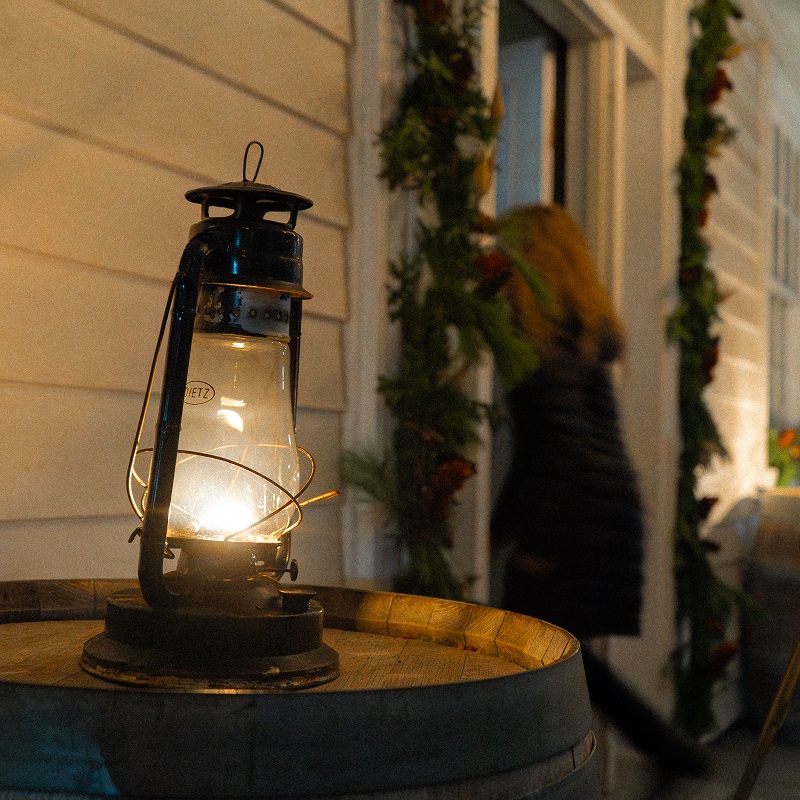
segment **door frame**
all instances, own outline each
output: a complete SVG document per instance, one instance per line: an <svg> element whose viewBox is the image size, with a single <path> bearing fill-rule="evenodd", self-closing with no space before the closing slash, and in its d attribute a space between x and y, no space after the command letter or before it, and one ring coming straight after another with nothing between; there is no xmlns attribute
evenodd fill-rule
<svg viewBox="0 0 800 800"><path fill-rule="evenodd" d="M351 0L354 36L350 72L353 129L349 148L351 217L349 241L349 312L345 332L346 403L342 432L343 448L382 453L387 441L387 417L376 388L378 376L387 371L394 350L386 312L385 292L386 274L383 265L406 245L395 203L379 180L380 160L374 142L397 90L400 39L391 0ZM626 88L629 80L658 77L661 66L658 54L610 0L521 0L567 40L566 116L567 120L565 206L582 227L615 303L621 300L624 264L624 197ZM387 586L391 569L376 504L346 489L342 507L343 571L347 583L358 586ZM475 576L471 598L485 602L489 589L489 520L491 509L491 448L484 447L476 455L477 473L471 482L469 496L462 499L455 561L460 571ZM481 34L480 68L485 95L492 97L497 81L498 35L498 0L486 4ZM492 400L493 368L488 357L475 371L474 390L480 401ZM493 212L492 191L484 201L484 211ZM492 436L487 424L481 432L482 441L489 442Z"/></svg>

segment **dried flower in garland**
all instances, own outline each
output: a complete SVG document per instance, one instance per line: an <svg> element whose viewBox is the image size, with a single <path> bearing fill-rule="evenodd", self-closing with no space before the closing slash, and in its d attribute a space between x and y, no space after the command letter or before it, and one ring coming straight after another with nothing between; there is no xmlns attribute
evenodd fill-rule
<svg viewBox="0 0 800 800"><path fill-rule="evenodd" d="M390 318L400 326L400 356L394 375L381 377L379 389L395 421L389 456L383 461L349 452L341 464L344 479L368 491L385 505L393 518L398 543L407 555L407 567L396 578L396 590L459 600L463 595L462 582L454 576L445 553L453 544L452 514L457 493L476 471L469 450L478 443L478 428L490 410L468 392L465 377L487 347L492 352L499 374L510 385L534 370L537 360L529 343L517 332L507 300L498 291L514 266L501 252L482 253L477 231L492 224L478 213L479 198L489 187L494 169L494 144L502 116L502 103L489 104L482 92L475 64L483 0L465 0L457 4L443 0L395 0L410 28L406 58L410 73L395 112L380 134L384 178L391 189L401 188L414 192L417 207L415 252L390 265Z"/></svg>
<svg viewBox="0 0 800 800"><path fill-rule="evenodd" d="M713 728L712 689L737 651L736 643L727 640L727 626L733 607L743 598L714 575L707 553L716 546L700 537L700 531L716 499L696 496L697 477L715 455L726 455L720 436L703 397L719 356L719 338L714 332L720 295L714 273L706 266L709 247L702 233L709 216L708 203L718 184L709 170L709 161L735 133L714 107L724 92L733 88L722 63L740 52L729 31L729 19L742 17L732 0L703 0L692 9L693 37L685 86L687 114L684 126L684 147L679 164L679 193L681 212L681 236L678 281L681 302L668 323L668 337L680 345L679 406L682 447L678 479L675 542L676 618L681 642L673 654L672 663L676 692L674 722L695 738Z"/></svg>

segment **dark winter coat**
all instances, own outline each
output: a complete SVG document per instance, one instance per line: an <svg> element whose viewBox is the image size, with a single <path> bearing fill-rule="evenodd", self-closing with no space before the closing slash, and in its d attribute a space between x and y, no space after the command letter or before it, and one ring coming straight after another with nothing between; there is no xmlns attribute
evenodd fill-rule
<svg viewBox="0 0 800 800"><path fill-rule="evenodd" d="M507 570L503 607L535 616L562 626L579 637L615 634L638 634L641 601L643 529L641 506L635 476L624 448L608 366L600 361L589 362L566 337L551 351L538 370L527 381L510 392L509 401L514 430L514 453L511 469L493 514L492 533L496 540L512 540L516 548Z"/></svg>

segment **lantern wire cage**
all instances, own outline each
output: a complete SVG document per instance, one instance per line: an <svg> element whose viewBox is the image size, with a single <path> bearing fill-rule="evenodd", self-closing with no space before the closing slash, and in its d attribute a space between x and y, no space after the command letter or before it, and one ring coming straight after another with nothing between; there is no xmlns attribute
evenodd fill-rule
<svg viewBox="0 0 800 800"><path fill-rule="evenodd" d="M293 494L273 479L248 466L214 453L179 449L178 454L186 457L181 463L193 458L203 458L230 465L256 476L275 488L287 499L276 509L242 529L226 536L223 541L235 541L292 506L294 511L283 528L271 535L278 537L285 535L299 526L303 516L303 507L338 496L338 490L329 491L303 501L299 500L311 483L316 470L315 459L305 448L297 446L296 450L308 459L309 473L297 493ZM144 519L144 498L148 484L136 470L136 460L140 455L153 452L153 448L139 448L156 374L161 347L166 330L179 276L177 273L171 285L160 327L146 387L145 394L129 461L127 477L127 490L129 502L140 521ZM136 500L134 482L143 489L141 500ZM269 447L280 447L280 445L261 445ZM132 536L131 541L140 530L136 530ZM167 549L166 556L171 557L171 552ZM218 449L224 449L227 445L221 445Z"/></svg>

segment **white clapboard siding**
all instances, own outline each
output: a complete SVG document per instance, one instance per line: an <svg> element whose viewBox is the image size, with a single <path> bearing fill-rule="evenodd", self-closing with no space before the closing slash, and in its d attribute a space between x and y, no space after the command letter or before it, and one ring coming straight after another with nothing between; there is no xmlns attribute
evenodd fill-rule
<svg viewBox="0 0 800 800"><path fill-rule="evenodd" d="M750 324L766 329L765 313L766 309L762 294L743 282L736 280L729 274L721 270L717 272L718 286L721 293L725 298L723 305L725 313L734 315L738 318Z"/></svg>
<svg viewBox="0 0 800 800"><path fill-rule="evenodd" d="M0 440L0 463L4 464L0 497L0 520L44 519L66 517L125 515L129 508L125 486L125 474L141 405L141 394L30 384L0 382L0 417L3 421L3 434ZM340 449L339 414L302 410L299 416L299 443L313 454L319 463L314 485L322 492L338 487L338 454Z"/></svg>
<svg viewBox="0 0 800 800"><path fill-rule="evenodd" d="M713 384L706 390L709 401L716 412L722 415L730 432L725 441L747 442L752 438L745 434L753 425L754 415L760 415L763 403L759 401L737 396L724 395L716 390ZM739 463L738 468L744 471L751 465ZM763 435L761 435L761 445L763 448ZM730 492L730 486L725 493Z"/></svg>
<svg viewBox="0 0 800 800"><path fill-rule="evenodd" d="M713 371L713 380L704 393L730 459L718 461L699 478L698 495L719 498L710 522L719 521L740 498L751 496L768 480L766 470L766 439L768 420L768 329L765 298L766 257L764 172L765 152L769 145L764 139L762 125L768 102L757 47L724 64L734 87L715 108L737 132L733 142L720 148L720 155L708 164L718 181L721 193L711 202L711 223L706 230L711 249L710 266L715 270L722 292L733 292L720 304L720 324L715 327L720 336L720 359ZM732 679L715 697L715 714L721 727L731 724L740 712L737 685ZM742 565L740 561L731 572L722 573L725 580L739 581ZM723 558L730 562L731 552L726 545Z"/></svg>
<svg viewBox="0 0 800 800"><path fill-rule="evenodd" d="M735 80L732 80L733 90L725 92L720 100L719 107L724 114L733 113L739 118L748 118L750 114L750 109L756 107L758 102L758 72L751 72L751 68L757 68L757 63L752 52L747 52L738 57L735 66L727 66L728 72L735 71Z"/></svg>
<svg viewBox="0 0 800 800"><path fill-rule="evenodd" d="M763 34L755 34L754 28L748 31L736 23L730 29L732 35L737 42L744 47L734 59L727 61L722 65L728 74L734 88L734 92L739 92L751 102L757 102L763 75L761 57L759 47L763 42Z"/></svg>
<svg viewBox="0 0 800 800"><path fill-rule="evenodd" d="M347 283L345 275L346 251L346 230L340 227L319 223L301 214L296 229L303 239L304 286L315 296L304 304L305 313L321 316L328 316L344 321L347 317L348 312L347 293Z"/></svg>
<svg viewBox="0 0 800 800"><path fill-rule="evenodd" d="M87 516L112 516L126 513L128 509L125 488L125 471L141 403L140 394L26 384L0 383L0 414L3 421L3 435L0 439L0 462L4 465L0 498L0 520L17 520Z"/></svg>
<svg viewBox="0 0 800 800"><path fill-rule="evenodd" d="M299 582L320 585L340 585L343 579L341 538L338 533L338 500L334 500L325 508L309 509L301 525L292 534L292 557L297 559L299 567Z"/></svg>
<svg viewBox="0 0 800 800"><path fill-rule="evenodd" d="M752 198L756 197L758 192L759 176L758 170L754 166L743 161L732 150L726 149L724 158L715 159L712 163L711 168L720 185L726 192L735 190L736 194L741 197Z"/></svg>
<svg viewBox="0 0 800 800"><path fill-rule="evenodd" d="M298 402L301 407L325 410L343 410L344 404L342 349L342 327L337 322L310 317L304 318L301 343L299 395Z"/></svg>
<svg viewBox="0 0 800 800"><path fill-rule="evenodd" d="M338 462L341 450L341 421L338 413L300 409L297 422L297 444L310 452L315 461L315 473L312 483L306 493L304 499L333 490L341 490Z"/></svg>
<svg viewBox="0 0 800 800"><path fill-rule="evenodd" d="M339 531L339 497L308 506L304 510L303 522L292 535L292 555L298 559L301 581L306 583L337 584L343 580L341 542ZM316 468L314 479L303 498L309 498L333 490L340 490L339 471L339 458L341 450L341 416L337 413L300 410L297 425L297 440L299 445L310 451L315 460Z"/></svg>
<svg viewBox="0 0 800 800"><path fill-rule="evenodd" d="M754 128L754 120L748 117L748 111L744 108L737 109L724 103L720 103L717 110L724 115L728 123L737 131L733 140L724 146L735 154L746 163L750 165L754 170L758 169L761 157L761 153L758 141L757 132Z"/></svg>
<svg viewBox="0 0 800 800"><path fill-rule="evenodd" d="M126 543L127 537L139 522L125 503L119 516L11 520L2 522L0 529L0 580L19 580L41 578L129 577L135 575L139 547ZM303 581L335 584L341 580L341 554L338 530L338 500L308 506L301 526L293 536L293 552L300 561ZM298 424L299 437L302 444L314 454L318 470L307 497L338 487L338 454L340 447L338 415L300 412ZM119 464L108 464L111 483L121 485L124 480L124 468Z"/></svg>
<svg viewBox="0 0 800 800"><path fill-rule="evenodd" d="M764 150L770 143L763 140L762 121L766 106L759 89L763 84L758 59L749 52L725 65L735 89L725 96L716 108L736 130L736 136L709 165L718 180L720 191L710 204L710 222L705 231L711 248L709 263L717 275L724 299L720 307L720 360L714 371L714 379L706 391L706 397L732 461L706 472L700 479L700 494L719 497L718 515L723 514L737 500L752 493L765 479L765 448L768 408L768 328L764 295L766 271L763 198Z"/></svg>
<svg viewBox="0 0 800 800"><path fill-rule="evenodd" d="M0 243L49 255L167 281L175 274L191 225L200 219L198 206L184 200L185 191L196 187L198 182L160 166L109 151L66 134L0 113L0 206L3 210L0 228ZM305 239L304 260L309 285L316 294L308 312L342 318L346 312L344 295L345 277L343 230L316 222L303 213L298 222L298 230Z"/></svg>
<svg viewBox="0 0 800 800"><path fill-rule="evenodd" d="M190 182L165 169L128 158L31 123L0 114L0 205L3 210L0 242L25 249L160 279L174 274L190 225L197 217L196 209L180 199Z"/></svg>
<svg viewBox="0 0 800 800"><path fill-rule="evenodd" d="M197 185L240 180L243 146L253 138L265 142L266 154L259 180L311 197L315 206L300 216L297 227L304 240L305 284L315 297L305 304L298 438L318 459L311 495L338 487L343 389L342 328L348 312L346 252L349 220L346 148L349 128L348 65L350 42L349 3L327 2L299 9L266 0L229 0L224 21L210 0L129 3L82 0L0 0L0 70L0 272L8 305L0 329L0 464L0 573L3 579L134 575L137 549L124 543L136 520L126 499L125 470L167 290L200 209L182 196ZM313 568L303 579L331 583L342 580L338 500L308 508L299 548Z"/></svg>
<svg viewBox="0 0 800 800"><path fill-rule="evenodd" d="M108 578L128 578L136 576L139 549L138 542L128 543L128 538L139 521L131 514L126 516L73 519L31 520L3 523L0 533L0 580ZM327 508L317 507L308 511L301 526L292 535L292 556L298 559L300 570L300 580L305 583L335 585L342 582L342 560L336 501L332 501Z"/></svg>
<svg viewBox="0 0 800 800"><path fill-rule="evenodd" d="M712 220L707 229L708 239L711 245L711 251L709 257L709 266L718 273L728 274L748 286L754 287L758 285L760 278L762 266L760 262L760 255L749 242L740 239L735 231L731 231L718 225L712 215Z"/></svg>
<svg viewBox="0 0 800 800"><path fill-rule="evenodd" d="M733 358L723 355L714 370L714 388L718 395L737 397L749 402L759 402L763 400L763 388L766 377L764 370L757 367L754 363L739 356Z"/></svg>
<svg viewBox="0 0 800 800"><path fill-rule="evenodd" d="M7 297L14 298L18 313L0 316L0 375L3 381L52 384L57 386L139 391L144 389L168 290L167 285L150 280L59 261L0 246L0 275ZM340 327L338 323L308 315L303 322L302 359L305 368L302 379L302 404L307 407L342 410L343 402ZM133 334L125 337L115 335L121 328Z"/></svg>
<svg viewBox="0 0 800 800"><path fill-rule="evenodd" d="M745 200L736 192L730 191L723 182L719 195L714 200L714 220L716 225L728 231L735 232L738 239L754 248L762 221L757 218L750 199Z"/></svg>
<svg viewBox="0 0 800 800"><path fill-rule="evenodd" d="M352 42L351 28L350 5L349 0L274 0L275 4L292 10L310 23L326 31L343 43L348 43Z"/></svg>
<svg viewBox="0 0 800 800"><path fill-rule="evenodd" d="M127 543L128 538L138 522L132 513L124 516L75 519L27 520L16 522L4 522L0 528L0 580L111 578L130 578L136 575L139 549L137 543Z"/></svg>
<svg viewBox="0 0 800 800"><path fill-rule="evenodd" d="M6 381L141 392L144 388L168 291L168 283L124 273L118 273L0 246L0 279L7 297L13 298L18 313L0 315L0 376ZM123 338L116 334L121 328L134 334Z"/></svg>
<svg viewBox="0 0 800 800"><path fill-rule="evenodd" d="M24 5L10 0L0 0L0 24L6 38L0 52L0 69L5 77L0 84L0 106L15 114L27 114L45 124L60 126L117 148L191 174L199 172L215 182L241 179L241 156L248 139L260 139L266 144L265 165L261 179L314 198L316 216L342 224L347 223L345 145L343 138L229 86L121 34L45 0L28 0ZM27 61L32 69L19 69Z"/></svg>
<svg viewBox="0 0 800 800"><path fill-rule="evenodd" d="M724 328L725 343L725 351L728 355L733 356L740 362L755 366L762 363L762 355L766 346L766 331L742 320L723 307L720 312Z"/></svg>
<svg viewBox="0 0 800 800"><path fill-rule="evenodd" d="M347 47L291 13L264 0L227 0L222 8L218 0L137 0L103 0L102 4L89 0L54 0L66 8L73 9L122 32L165 49L172 55L279 105L288 104L292 112L312 119L341 133L346 133L349 127L347 92ZM319 8L335 5L325 1Z"/></svg>

